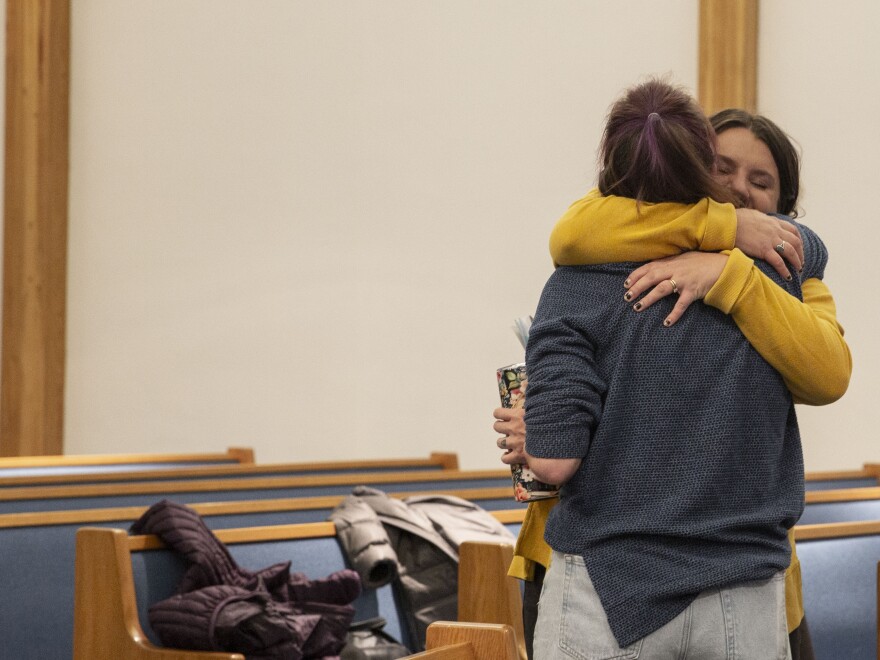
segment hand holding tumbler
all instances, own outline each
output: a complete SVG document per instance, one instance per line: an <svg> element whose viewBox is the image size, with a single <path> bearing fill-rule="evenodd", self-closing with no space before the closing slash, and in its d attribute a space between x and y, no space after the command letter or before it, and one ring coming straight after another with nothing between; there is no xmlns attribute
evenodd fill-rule
<svg viewBox="0 0 880 660"><path fill-rule="evenodd" d="M522 363L517 363L497 369L497 375L502 408L524 408L525 394L527 384L526 365ZM511 468L515 499L520 502L527 502L540 499L546 499L558 496L558 487L539 481L526 464L511 464Z"/></svg>

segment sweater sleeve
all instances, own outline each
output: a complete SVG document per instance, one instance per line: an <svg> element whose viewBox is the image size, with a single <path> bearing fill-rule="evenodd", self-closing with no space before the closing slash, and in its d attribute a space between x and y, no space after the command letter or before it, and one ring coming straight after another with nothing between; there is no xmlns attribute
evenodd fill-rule
<svg viewBox="0 0 880 660"><path fill-rule="evenodd" d="M734 206L705 199L693 205L674 203L638 203L629 198L614 196L602 196L596 188L583 198L572 204L553 229L550 238L550 251L555 265L585 265L626 261L645 261L673 255L689 250L716 251L734 248L737 222Z"/></svg>
<svg viewBox="0 0 880 660"><path fill-rule="evenodd" d="M852 360L849 348L843 337L843 329L837 321L835 305L828 288L821 280L812 277L802 283L803 302L783 290L755 266L750 258L735 248L717 282L706 295L704 302L731 316L750 343L766 361L779 371L796 402L822 406L834 402L844 394L848 386L852 369Z"/></svg>
<svg viewBox="0 0 880 660"><path fill-rule="evenodd" d="M595 360L595 346L578 325L577 316L571 312L572 301L581 293L566 286L567 268L555 270L545 286L530 330L526 354L528 385L526 400L526 452L535 458L558 459L583 458L587 453L593 432L601 414L606 385L600 375Z"/></svg>

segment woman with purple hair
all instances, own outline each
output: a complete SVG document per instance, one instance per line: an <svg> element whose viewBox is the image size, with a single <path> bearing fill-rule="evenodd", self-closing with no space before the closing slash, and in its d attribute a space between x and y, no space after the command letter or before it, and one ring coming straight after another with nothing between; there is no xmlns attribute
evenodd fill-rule
<svg viewBox="0 0 880 660"><path fill-rule="evenodd" d="M707 306L695 307L686 317L670 321L671 305L649 300L635 316L619 299L619 283L627 279L634 288L645 276L630 276L637 262L558 268L546 285L531 334L527 358L530 379L527 406L529 464L541 479L563 483L561 501L549 515L545 537L554 551L542 597L534 657L626 657L620 647L645 659L676 650L688 634L692 657L725 657L732 642L750 658L785 657L788 652L782 578L790 553L785 534L801 514L804 469L791 396L781 375L752 349L730 316ZM652 212L668 203L687 205L733 199L712 177L714 133L691 96L660 81L651 81L630 90L613 106L603 140L599 198L620 213L623 199L648 229ZM787 256L805 278L820 277L826 256L819 240L806 231L801 261L791 239ZM782 279L768 263L747 263L733 253L718 256L739 273L756 267L784 296L800 295L800 281ZM748 629L748 637L732 640L726 630ZM660 283L677 294L680 285L671 277ZM703 242L712 233L703 208ZM638 298L631 287L626 298Z"/></svg>

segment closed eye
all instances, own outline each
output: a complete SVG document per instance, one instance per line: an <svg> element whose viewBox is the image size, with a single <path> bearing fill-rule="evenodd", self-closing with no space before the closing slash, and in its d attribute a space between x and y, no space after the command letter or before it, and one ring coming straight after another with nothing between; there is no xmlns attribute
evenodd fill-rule
<svg viewBox="0 0 880 660"><path fill-rule="evenodd" d="M716 169L719 174L726 175L732 174L735 171L736 167L735 163L728 158L722 156L718 156L716 163Z"/></svg>

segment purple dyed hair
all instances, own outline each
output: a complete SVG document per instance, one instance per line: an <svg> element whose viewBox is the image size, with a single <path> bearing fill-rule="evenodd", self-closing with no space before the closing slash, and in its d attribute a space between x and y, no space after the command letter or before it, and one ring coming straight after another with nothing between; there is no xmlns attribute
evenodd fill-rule
<svg viewBox="0 0 880 660"><path fill-rule="evenodd" d="M628 89L612 107L608 116L600 150L599 190L602 194L627 197L646 202L669 202L694 203L707 196L721 202L734 202L733 194L713 178L715 154L715 132L697 103L686 91L656 78Z"/></svg>

